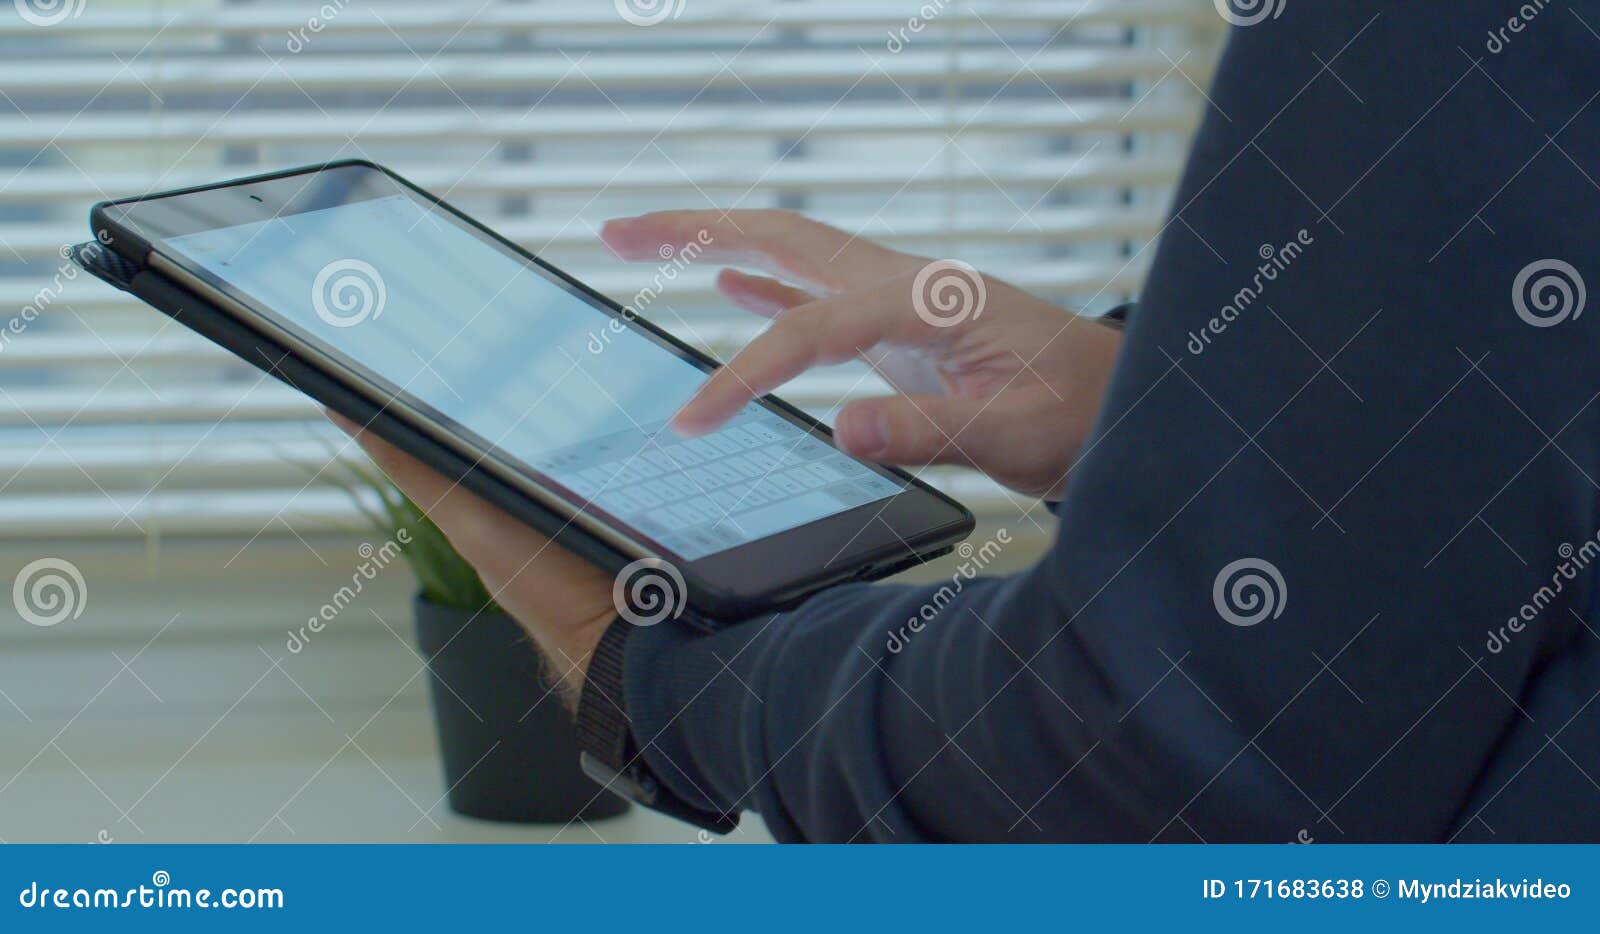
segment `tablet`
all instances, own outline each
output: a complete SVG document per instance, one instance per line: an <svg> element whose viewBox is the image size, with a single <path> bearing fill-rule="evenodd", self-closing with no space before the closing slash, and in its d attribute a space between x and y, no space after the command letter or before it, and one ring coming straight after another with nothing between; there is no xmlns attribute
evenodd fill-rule
<svg viewBox="0 0 1600 934"><path fill-rule="evenodd" d="M299 387L577 551L613 570L648 566L672 583L671 612L688 605L709 620L727 620L781 608L838 582L877 578L947 551L974 527L968 510L902 471L856 460L834 447L827 427L771 396L750 403L720 431L690 440L675 435L666 423L717 363L379 165L346 161L97 204L90 214L96 237L126 266L124 286L251 363Z"/></svg>

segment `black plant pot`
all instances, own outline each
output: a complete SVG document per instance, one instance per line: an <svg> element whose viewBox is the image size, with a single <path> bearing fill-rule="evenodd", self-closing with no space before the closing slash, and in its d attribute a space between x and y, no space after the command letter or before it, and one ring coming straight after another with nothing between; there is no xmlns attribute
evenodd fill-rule
<svg viewBox="0 0 1600 934"><path fill-rule="evenodd" d="M575 730L570 716L541 674L541 658L517 622L501 612L480 614L436 605L419 596L414 604L419 648L430 664L430 686L449 805L459 814L494 821L565 823L575 819L592 820L619 815L629 803L605 790L581 772Z"/></svg>

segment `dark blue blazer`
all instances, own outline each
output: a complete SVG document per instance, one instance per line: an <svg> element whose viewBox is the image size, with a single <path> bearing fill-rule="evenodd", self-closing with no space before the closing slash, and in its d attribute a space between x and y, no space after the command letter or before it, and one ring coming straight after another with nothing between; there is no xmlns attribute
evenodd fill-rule
<svg viewBox="0 0 1600 934"><path fill-rule="evenodd" d="M781 840L1295 841L1600 840L1600 633L1593 607L1600 562L1600 311L1586 291L1600 279L1600 4L1321 2L1289 0L1280 17L1235 29L1093 438L1070 479L1053 548L1032 570L1009 577L978 576L943 596L936 585L857 585L831 590L791 613L704 638L665 626L633 633L626 647L626 701L647 761L683 797L720 810L755 808ZM932 601L942 605L925 624L892 641Z"/></svg>

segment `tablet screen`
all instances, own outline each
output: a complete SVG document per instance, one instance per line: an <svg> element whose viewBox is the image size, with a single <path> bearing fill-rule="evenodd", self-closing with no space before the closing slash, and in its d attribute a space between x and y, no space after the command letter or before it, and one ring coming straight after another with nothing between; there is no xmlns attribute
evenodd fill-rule
<svg viewBox="0 0 1600 934"><path fill-rule="evenodd" d="M167 238L164 243L307 338L331 346L388 384L434 410L680 557L692 560L895 495L904 487L898 480L854 460L775 412L753 402L714 434L686 441L672 433L665 422L704 380L706 372L519 258L476 236L430 206L397 194Z"/></svg>

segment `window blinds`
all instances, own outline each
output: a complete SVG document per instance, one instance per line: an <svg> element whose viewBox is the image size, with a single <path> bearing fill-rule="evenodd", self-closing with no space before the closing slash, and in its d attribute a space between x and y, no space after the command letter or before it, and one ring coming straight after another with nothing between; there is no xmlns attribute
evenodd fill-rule
<svg viewBox="0 0 1600 934"><path fill-rule="evenodd" d="M61 248L86 237L86 209L96 200L346 156L382 161L614 298L635 295L655 271L617 262L595 239L604 218L672 207L790 207L914 252L966 261L1070 308L1104 310L1137 290L1225 23L1206 0L1109 0L1105 2L719 2L712 0L439 3L261 2L118 3L111 0L34 0L0 14L0 533L13 538L288 534L350 514L343 492L310 480L336 443L313 404L70 266ZM714 296L711 266L687 268L651 306L650 316L690 342L726 357L760 326ZM844 396L882 390L859 366L810 373L780 394L826 419ZM1000 515L1026 505L973 474L933 469L926 476L982 512Z"/></svg>

